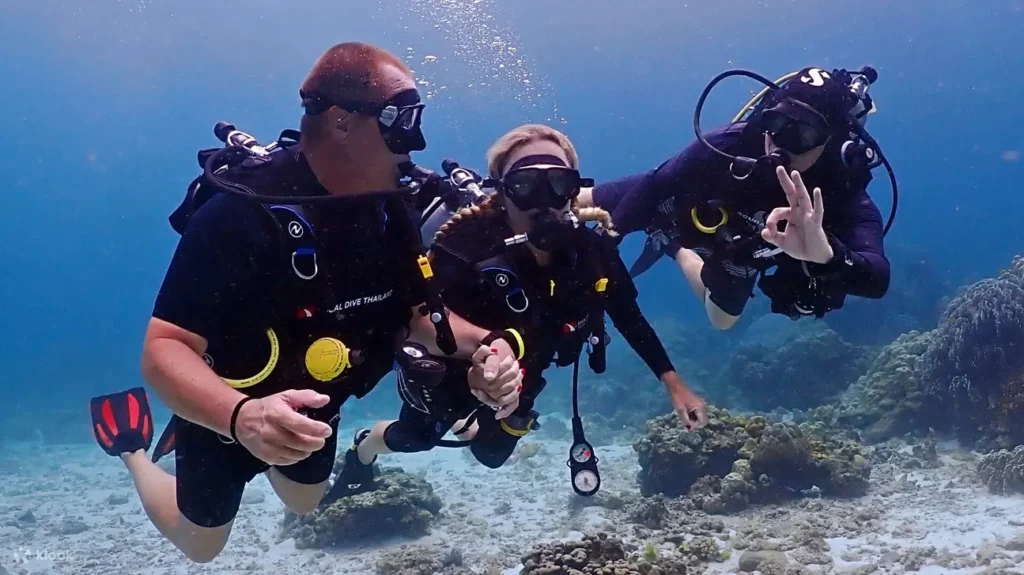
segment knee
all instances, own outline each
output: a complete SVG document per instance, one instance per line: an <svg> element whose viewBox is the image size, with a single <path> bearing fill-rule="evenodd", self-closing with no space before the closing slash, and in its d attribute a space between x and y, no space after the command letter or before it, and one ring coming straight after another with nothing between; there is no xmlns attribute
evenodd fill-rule
<svg viewBox="0 0 1024 575"><path fill-rule="evenodd" d="M202 528L194 527L186 532L186 536L183 541L176 542L176 546L189 560L195 563L208 563L214 560L224 548L228 539L232 523L216 528Z"/></svg>
<svg viewBox="0 0 1024 575"><path fill-rule="evenodd" d="M208 545L198 545L190 549L182 549L182 551L191 562L202 564L212 562L218 556L225 546L224 542L215 547Z"/></svg>
<svg viewBox="0 0 1024 575"><path fill-rule="evenodd" d="M328 482L314 485L297 485L286 493L278 493L287 510L296 515L304 515L312 512L316 510L327 490Z"/></svg>

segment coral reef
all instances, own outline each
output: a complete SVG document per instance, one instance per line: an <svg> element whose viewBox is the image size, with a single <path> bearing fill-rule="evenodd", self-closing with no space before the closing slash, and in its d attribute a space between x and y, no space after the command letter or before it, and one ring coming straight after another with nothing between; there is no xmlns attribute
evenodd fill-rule
<svg viewBox="0 0 1024 575"><path fill-rule="evenodd" d="M607 372L597 375L581 370L580 411L584 414L588 438L598 445L608 444L624 432L642 433L647 420L664 412L669 405L663 386L616 332L609 347ZM710 382L725 360L733 344L734 335L707 329L702 325L688 325L672 319L659 319L653 324L667 352L690 387L699 393L703 393L702 382ZM542 409L571 413L569 379L552 377L548 389L540 399Z"/></svg>
<svg viewBox="0 0 1024 575"><path fill-rule="evenodd" d="M753 409L767 411L780 407L786 408L807 409L827 403L836 397L860 376L870 364L873 354L869 348L853 345L840 338L834 331L819 323L783 343L777 341L751 341L737 346L722 372L721 381L727 386L735 390L739 404L747 404Z"/></svg>
<svg viewBox="0 0 1024 575"><path fill-rule="evenodd" d="M922 411L925 406L925 387L922 370L922 357L934 338L934 331L921 333L913 331L901 336L884 348L872 362L866 374L862 376L842 394L834 404L816 408L810 411L808 418L825 422L830 425L851 427L861 430L861 436L868 443L880 442L912 432L927 432L928 424L923 416Z"/></svg>
<svg viewBox="0 0 1024 575"><path fill-rule="evenodd" d="M923 358L923 373L929 395L936 403L936 412L947 415L954 412L957 431L963 439L995 438L997 446L1008 447L1024 442L1024 427L1018 424L1024 414L1024 257L1016 256L1009 269L1004 271L996 278L985 279L961 291L942 314L942 320Z"/></svg>
<svg viewBox="0 0 1024 575"><path fill-rule="evenodd" d="M977 472L980 479L992 493L1024 493L1024 446L1018 446L1011 451L1002 450L988 454L982 458L977 467Z"/></svg>
<svg viewBox="0 0 1024 575"><path fill-rule="evenodd" d="M618 539L610 538L603 532L595 536L586 536L580 541L539 545L522 558L523 568L519 571L521 575L685 575L687 566L674 559L659 557L652 547L648 547L641 558L628 557L626 546Z"/></svg>
<svg viewBox="0 0 1024 575"><path fill-rule="evenodd" d="M790 498L810 493L842 497L860 496L867 491L871 467L859 442L832 436L820 425L771 422L761 415L733 417L726 411L711 407L709 425L697 431L685 431L674 414L658 417L649 422L646 436L634 442L641 468L638 478L643 496L661 493L670 496L688 494L710 514L741 510L751 503Z"/></svg>
<svg viewBox="0 0 1024 575"><path fill-rule="evenodd" d="M384 468L379 471L373 490L340 499L309 514L299 516L286 512L283 529L283 537L294 537L297 548L321 548L396 536L417 537L428 533L431 525L443 504L426 481L414 477L394 468Z"/></svg>

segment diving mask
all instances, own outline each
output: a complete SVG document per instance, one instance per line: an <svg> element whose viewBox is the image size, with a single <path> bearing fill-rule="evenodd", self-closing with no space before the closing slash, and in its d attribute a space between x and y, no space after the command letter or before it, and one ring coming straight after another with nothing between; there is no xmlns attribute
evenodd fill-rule
<svg viewBox="0 0 1024 575"><path fill-rule="evenodd" d="M583 185L593 185L592 180L581 178L579 171L566 166L564 161L556 156L542 155L532 155L517 161L498 183L499 188L518 209L525 211L550 208L561 209L578 196Z"/></svg>
<svg viewBox="0 0 1024 575"><path fill-rule="evenodd" d="M764 111L761 120L764 129L771 137L775 145L793 154L801 154L823 145L828 141L830 133L828 125L824 118L808 106L798 101L786 99L775 106Z"/></svg>
<svg viewBox="0 0 1024 575"><path fill-rule="evenodd" d="M322 94L301 92L302 104L307 114L312 115L320 114L333 106L337 106L348 111L376 117L381 134L389 150L396 155L406 155L414 151L422 151L427 147L421 130L422 112L425 107L415 89L408 89L397 94L382 105L361 101L335 100Z"/></svg>

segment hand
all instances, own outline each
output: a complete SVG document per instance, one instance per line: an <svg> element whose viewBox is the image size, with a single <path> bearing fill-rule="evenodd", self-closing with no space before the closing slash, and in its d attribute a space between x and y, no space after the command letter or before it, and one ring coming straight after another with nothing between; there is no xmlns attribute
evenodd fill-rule
<svg viewBox="0 0 1024 575"><path fill-rule="evenodd" d="M495 340L491 347L481 346L473 356L473 367L469 369L468 379L471 392L483 403L497 410L496 419L502 419L512 413L518 405L518 396L521 391L523 373L514 357L508 344L502 340ZM502 354L501 346L505 347L506 353Z"/></svg>
<svg viewBox="0 0 1024 575"><path fill-rule="evenodd" d="M311 419L300 413L303 408L321 408L330 401L330 397L311 390L288 390L268 397L248 401L240 410L236 421L235 434L242 445L259 459L272 466L284 466L293 464L306 458L312 453L324 447L325 441L333 432L331 425Z"/></svg>
<svg viewBox="0 0 1024 575"><path fill-rule="evenodd" d="M813 203L799 172L794 170L791 175L786 173L786 169L780 166L776 169L777 176L787 196L789 207L775 208L766 219L765 228L762 232L762 239L778 247L795 259L823 264L832 259L833 252L822 226L823 213L824 209L821 188L815 188L813 194ZM778 231L778 223L783 220L787 222L785 232Z"/></svg>
<svg viewBox="0 0 1024 575"><path fill-rule="evenodd" d="M706 402L687 388L673 394L672 399L673 406L687 430L695 430L704 427L708 422L708 416Z"/></svg>

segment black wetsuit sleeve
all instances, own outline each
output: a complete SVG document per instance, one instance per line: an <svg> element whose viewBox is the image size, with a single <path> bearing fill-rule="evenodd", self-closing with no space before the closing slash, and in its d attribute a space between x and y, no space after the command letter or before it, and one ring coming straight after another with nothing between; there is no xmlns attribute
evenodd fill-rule
<svg viewBox="0 0 1024 575"><path fill-rule="evenodd" d="M616 230L622 234L627 234L644 229L656 221L661 204L688 193L701 178L708 155L699 141L688 146L653 170L601 184L595 187L593 194L595 204L612 212L612 219Z"/></svg>
<svg viewBox="0 0 1024 575"><path fill-rule="evenodd" d="M625 265L616 252L605 256L609 260L607 269L609 284L605 302L606 310L613 324L630 346L634 350L657 377L675 370L658 336L639 308L637 301L638 293Z"/></svg>
<svg viewBox="0 0 1024 575"><path fill-rule="evenodd" d="M266 318L272 310L272 280L279 263L278 245L268 216L257 203L218 194L204 204L192 217L177 246L155 301L153 316L208 339L217 334L224 334L250 318Z"/></svg>
<svg viewBox="0 0 1024 575"><path fill-rule="evenodd" d="M627 234L637 230L645 228L653 217L657 204L657 199L647 193L652 171L633 175L600 184L595 187L593 193L594 204L612 214L612 218L616 229L623 234Z"/></svg>
<svg viewBox="0 0 1024 575"><path fill-rule="evenodd" d="M440 293L444 292L464 281L471 268L469 262L446 245L442 243L435 243L430 254L431 267L434 274L433 283Z"/></svg>
<svg viewBox="0 0 1024 575"><path fill-rule="evenodd" d="M835 278L847 294L877 299L886 295L890 282L890 264L884 253L882 217L879 210L864 189L857 192L848 208L842 212L845 216L833 226L825 226L834 255L828 264L807 263L807 273L813 277L824 277Z"/></svg>

